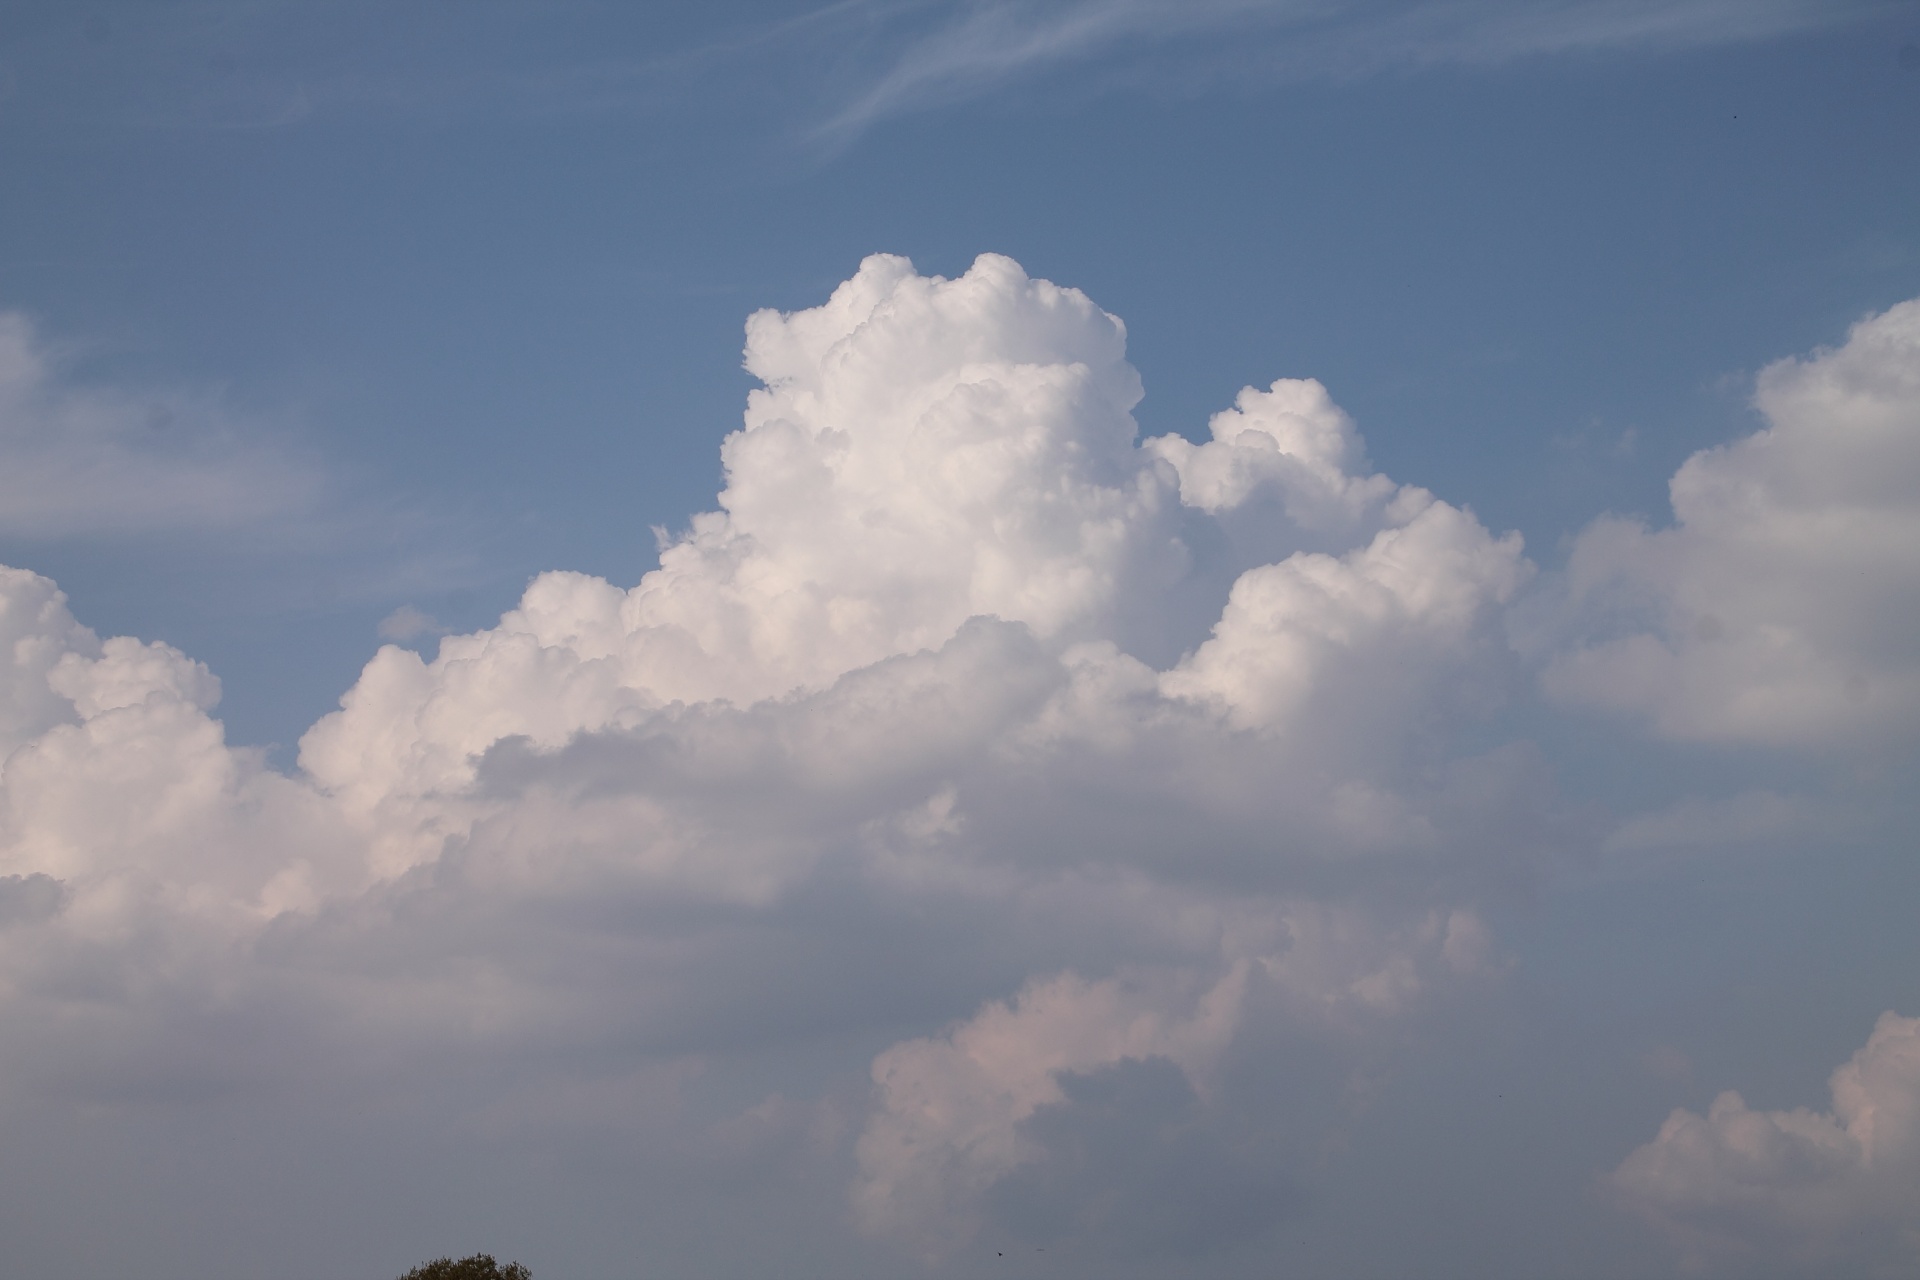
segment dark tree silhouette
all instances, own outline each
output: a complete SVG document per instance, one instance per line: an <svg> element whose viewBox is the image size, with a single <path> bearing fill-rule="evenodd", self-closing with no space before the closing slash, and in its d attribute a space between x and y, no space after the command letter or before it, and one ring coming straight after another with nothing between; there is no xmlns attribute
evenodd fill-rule
<svg viewBox="0 0 1920 1280"><path fill-rule="evenodd" d="M477 1254L460 1260L444 1257L421 1264L403 1275L398 1280L531 1280L530 1270L516 1261L502 1266L489 1254Z"/></svg>

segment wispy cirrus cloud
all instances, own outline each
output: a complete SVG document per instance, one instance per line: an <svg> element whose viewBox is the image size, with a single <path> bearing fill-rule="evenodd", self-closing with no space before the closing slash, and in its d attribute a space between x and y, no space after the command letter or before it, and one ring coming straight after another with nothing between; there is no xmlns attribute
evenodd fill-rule
<svg viewBox="0 0 1920 1280"><path fill-rule="evenodd" d="M55 6L32 6L0 49L0 76L14 117L40 128L65 128L82 119L123 127L224 131L296 127L338 116L509 116L767 114L817 148L843 147L882 120L972 101L1045 76L1074 84L1149 83L1199 91L1216 85L1355 78L1411 65L1490 65L1525 57L1600 50L1667 50L1768 38L1870 18L1899 8L1888 0L1114 0L838 0L786 9L747 2L709 5L696 16L567 0L535 9L483 0L459 7L360 0L294 0L269 6L207 0L192 4L101 4L84 23Z"/></svg>
<svg viewBox="0 0 1920 1280"><path fill-rule="evenodd" d="M1759 39L1857 20L1889 8L1872 0L1820 4L1800 0L1568 0L1547 4L1500 0L1443 0L1439 3L1371 0L960 0L861 7L865 21L892 24L899 33L881 67L818 129L819 139L843 140L888 117L985 95L1020 79L1105 58L1201 61L1239 76L1304 79L1361 75L1400 65L1486 63L1579 50L1668 49Z"/></svg>

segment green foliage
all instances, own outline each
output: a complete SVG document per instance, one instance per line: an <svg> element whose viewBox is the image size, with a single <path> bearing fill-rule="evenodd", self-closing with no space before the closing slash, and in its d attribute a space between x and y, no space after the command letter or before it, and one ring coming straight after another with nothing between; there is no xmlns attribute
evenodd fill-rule
<svg viewBox="0 0 1920 1280"><path fill-rule="evenodd" d="M460 1260L444 1257L421 1264L403 1275L399 1280L531 1280L530 1270L516 1261L502 1266L489 1254L477 1254Z"/></svg>

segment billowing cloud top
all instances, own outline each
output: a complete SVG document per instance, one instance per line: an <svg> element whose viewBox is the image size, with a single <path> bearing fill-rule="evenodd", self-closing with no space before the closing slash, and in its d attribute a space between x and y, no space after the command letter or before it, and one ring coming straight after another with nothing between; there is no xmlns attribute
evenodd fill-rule
<svg viewBox="0 0 1920 1280"><path fill-rule="evenodd" d="M631 590L571 572L542 574L494 629L444 638L432 660L388 646L304 741L291 777L222 739L212 675L171 648L87 632L49 581L15 569L0 574L0 1046L10 1090L135 1091L149 1061L214 1089L342 1071L376 1093L402 1085L371 1062L517 1062L524 1108L550 1116L586 1087L604 1124L655 1126L669 1151L786 1150L807 1182L833 1170L848 1228L936 1258L982 1230L1037 1237L1082 1233L1152 1251L1201 1252L1259 1236L1287 1210L1306 1165L1277 1131L1259 1057L1275 1028L1337 1061L1412 1012L1502 969L1477 905L1490 885L1532 876L1569 837L1533 751L1463 748L1458 729L1526 686L1506 615L1532 574L1517 535L1493 536L1467 511L1368 471L1354 424L1309 380L1244 390L1204 439L1138 439L1122 324L1082 296L989 255L952 281L876 256L817 309L749 320L746 366L763 383L724 448L725 490ZM1771 431L1689 463L1676 482L1676 530L1600 525L1577 552L1561 625L1578 631L1542 659L1557 696L1662 712L1662 730L1772 739L1765 689L1804 678L1787 648L1835 665L1841 707L1853 672L1901 691L1917 665L1868 622L1776 625L1822 614L1834 564L1903 567L1876 547L1913 520L1915 485L1887 480L1916 456L1913 316L1907 308L1863 325L1844 350L1771 370L1762 385ZM824 1044L832 1069L722 1116L680 1088L729 1057L774 1063ZM1137 1166L1082 1158L1121 1094L1168 1120L1187 1191L1166 1189L1150 1135ZM1776 556L1759 586L1727 587L1721 558L1777 542L1803 518L1835 534L1807 563ZM1627 576L1639 613L1680 634L1580 631L1598 578ZM1673 673L1704 644L1749 645L1751 658L1704 685ZM615 1087L657 1067L658 1088Z"/></svg>
<svg viewBox="0 0 1920 1280"><path fill-rule="evenodd" d="M1570 701L1636 713L1666 736L1729 742L1840 744L1910 737L1920 722L1920 636L1910 622L1920 611L1920 446L1920 300L1856 324L1845 347L1771 365L1760 377L1756 405L1769 421L1768 430L1692 457L1671 481L1676 527L1655 532L1628 520L1602 520L1585 531L1574 551L1568 578L1575 597L1614 617L1642 615L1645 627L1583 644L1555 660L1546 673L1549 690Z"/></svg>

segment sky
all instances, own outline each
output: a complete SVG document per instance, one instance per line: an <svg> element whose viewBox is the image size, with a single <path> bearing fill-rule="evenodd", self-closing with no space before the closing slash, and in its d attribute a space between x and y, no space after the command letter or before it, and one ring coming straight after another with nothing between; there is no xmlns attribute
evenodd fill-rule
<svg viewBox="0 0 1920 1280"><path fill-rule="evenodd" d="M1920 1267L1920 626L1920 5L1859 0L845 0L819 5L164 0L78 5L16 0L0 13L0 1232L19 1271L48 1279L393 1276L430 1257L488 1251L540 1277L1879 1277Z"/></svg>

